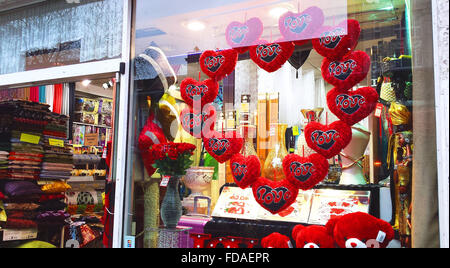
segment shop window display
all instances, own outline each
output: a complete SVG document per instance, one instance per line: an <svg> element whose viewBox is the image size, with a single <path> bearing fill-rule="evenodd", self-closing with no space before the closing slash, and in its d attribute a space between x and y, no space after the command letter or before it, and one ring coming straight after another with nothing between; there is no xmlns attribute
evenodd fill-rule
<svg viewBox="0 0 450 268"><path fill-rule="evenodd" d="M175 10L169 14L144 16L142 12L151 8L144 1L137 1L133 99L132 144L129 163L130 187L136 192L126 200L133 204L125 223L125 234L136 238L137 247L374 247L411 247L411 193L413 142L412 124L413 88L410 30L410 5L403 1L381 1L369 4L355 1L287 1L281 4L265 1L240 1L226 4L204 3L186 10ZM183 144L191 144L197 149L177 174L168 173L166 167L181 155L173 148ZM180 184L175 191L177 205L173 206L178 224L166 225L164 208L169 194L173 197L174 186ZM198 192L194 177L208 185ZM156 157L163 147L166 159ZM159 1L153 8L162 8L166 5ZM351 224L359 225L355 230L348 230ZM192 170L209 168L191 175ZM187 18L196 18L194 25Z"/></svg>

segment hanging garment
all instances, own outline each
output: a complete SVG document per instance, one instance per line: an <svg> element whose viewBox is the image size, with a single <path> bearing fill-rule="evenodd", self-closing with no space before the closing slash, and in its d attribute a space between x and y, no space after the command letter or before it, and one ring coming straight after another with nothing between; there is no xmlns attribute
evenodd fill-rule
<svg viewBox="0 0 450 268"><path fill-rule="evenodd" d="M30 100L33 102L39 103L39 87L31 87L30 90Z"/></svg>
<svg viewBox="0 0 450 268"><path fill-rule="evenodd" d="M46 87L44 86L40 86L39 89L39 103L46 103Z"/></svg>
<svg viewBox="0 0 450 268"><path fill-rule="evenodd" d="M54 96L54 85L47 85L46 88L46 99L45 103L49 105L49 110L53 112Z"/></svg>
<svg viewBox="0 0 450 268"><path fill-rule="evenodd" d="M62 104L63 96L62 98L63 92L63 85L61 84L55 84L54 87L54 97L53 108L53 112L56 113L61 114L62 108Z"/></svg>

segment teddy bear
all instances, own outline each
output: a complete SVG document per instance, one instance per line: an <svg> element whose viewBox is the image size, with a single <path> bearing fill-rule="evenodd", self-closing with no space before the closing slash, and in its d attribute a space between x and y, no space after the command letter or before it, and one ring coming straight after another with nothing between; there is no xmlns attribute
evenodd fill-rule
<svg viewBox="0 0 450 268"><path fill-rule="evenodd" d="M360 212L356 212L330 219L325 226L330 234L332 234L335 242L339 248L386 248L389 243L394 239L394 231L392 226L387 222L366 213Z"/></svg>
<svg viewBox="0 0 450 268"><path fill-rule="evenodd" d="M276 232L273 233L265 237L261 240L261 246L264 248L289 248L291 247L290 238L286 236Z"/></svg>
<svg viewBox="0 0 450 268"><path fill-rule="evenodd" d="M296 248L335 248L334 240L332 236L324 226L313 225L309 226L304 226L300 224L294 227L292 231L292 237L296 243Z"/></svg>

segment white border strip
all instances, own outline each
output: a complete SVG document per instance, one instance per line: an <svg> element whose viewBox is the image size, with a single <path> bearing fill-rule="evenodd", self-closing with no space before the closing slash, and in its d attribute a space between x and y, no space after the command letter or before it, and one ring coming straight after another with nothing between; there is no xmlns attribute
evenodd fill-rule
<svg viewBox="0 0 450 268"><path fill-rule="evenodd" d="M38 85L43 82L50 81L57 79L59 81L66 79L81 79L98 75L115 73L119 72L121 59L102 60L102 61L76 64L64 66L54 67L36 70L0 75L0 89L13 86L17 87L29 85Z"/></svg>
<svg viewBox="0 0 450 268"><path fill-rule="evenodd" d="M127 209L125 207L126 201L125 201L127 189L126 173L127 155L127 143L129 108L130 71L131 30L132 16L132 0L123 0L123 21L122 44L122 60L125 64L125 73L120 76L119 113L117 123L119 129L116 134L116 141L117 146L115 149L117 153L115 163L116 167L115 178L115 196L113 236L113 248L123 248L123 240L125 221Z"/></svg>
<svg viewBox="0 0 450 268"><path fill-rule="evenodd" d="M448 85L441 85L440 67L440 52L443 48L439 47L439 21L440 19L438 7L438 0L432 0L432 15L434 62L435 97L436 127L437 157L438 187L439 222L440 238L440 244L441 248L449 248L449 169L448 165L449 161L449 121L448 117L449 111L449 90Z"/></svg>

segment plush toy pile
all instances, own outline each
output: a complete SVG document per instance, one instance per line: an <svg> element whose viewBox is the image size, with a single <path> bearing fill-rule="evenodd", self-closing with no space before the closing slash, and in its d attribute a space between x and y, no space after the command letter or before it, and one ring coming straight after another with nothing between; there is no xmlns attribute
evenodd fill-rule
<svg viewBox="0 0 450 268"><path fill-rule="evenodd" d="M293 228L292 233L292 238L296 248L386 248L394 238L394 231L392 227L389 223L366 213L356 212L330 219L325 226L319 226L315 225L309 226L298 225ZM274 233L262 239L261 244L262 248L284 248L291 247L290 238L284 235L278 233Z"/></svg>

